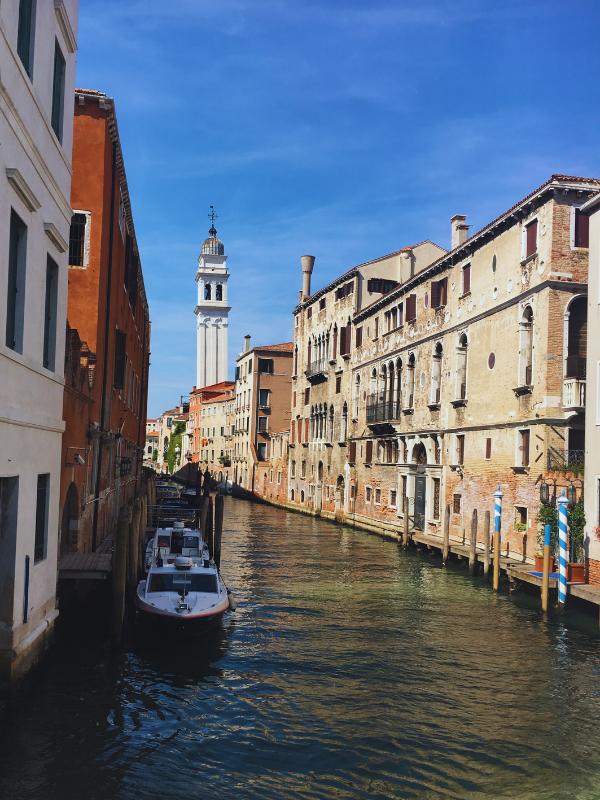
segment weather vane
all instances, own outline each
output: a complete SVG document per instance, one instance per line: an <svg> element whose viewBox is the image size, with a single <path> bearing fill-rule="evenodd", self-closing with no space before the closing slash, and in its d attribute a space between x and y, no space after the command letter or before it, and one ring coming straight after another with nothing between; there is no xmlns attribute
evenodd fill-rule
<svg viewBox="0 0 600 800"><path fill-rule="evenodd" d="M218 219L218 216L215 211L213 205L210 205L210 212L208 216L211 221L212 225L213 228L214 226L214 222L217 217Z"/></svg>

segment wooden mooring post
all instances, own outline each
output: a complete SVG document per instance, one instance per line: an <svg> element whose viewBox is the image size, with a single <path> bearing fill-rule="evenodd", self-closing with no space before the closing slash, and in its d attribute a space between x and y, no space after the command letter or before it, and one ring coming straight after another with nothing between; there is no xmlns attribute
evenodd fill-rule
<svg viewBox="0 0 600 800"><path fill-rule="evenodd" d="M542 576L541 599L542 611L547 614L548 608L549 584L550 566L551 527L549 523L544 526L543 570Z"/></svg>
<svg viewBox="0 0 600 800"><path fill-rule="evenodd" d="M444 524L443 538L442 561L444 565L447 563L449 556L449 538L450 516L450 507L448 504L445 509Z"/></svg>
<svg viewBox="0 0 600 800"><path fill-rule="evenodd" d="M404 510L403 529L402 542L404 547L407 547L409 543L409 508L408 497L404 497Z"/></svg>
<svg viewBox="0 0 600 800"><path fill-rule="evenodd" d="M140 529L142 521L142 505L139 497L134 500L129 529L129 542L127 564L127 583L130 594L136 588L139 571L139 556Z"/></svg>
<svg viewBox="0 0 600 800"><path fill-rule="evenodd" d="M215 498L214 511L214 534L213 538L214 542L214 560L218 569L220 569L221 555L221 549L224 509L224 499L222 494L218 493Z"/></svg>
<svg viewBox="0 0 600 800"><path fill-rule="evenodd" d="M113 612L112 627L113 638L117 643L121 640L125 609L125 604L127 569L129 542L129 531L132 514L130 506L122 506L119 512L117 527L115 534L112 571Z"/></svg>
<svg viewBox="0 0 600 800"><path fill-rule="evenodd" d="M470 574L474 574L476 569L477 561L477 541L478 519L478 514L477 509L474 509L472 513L471 527L470 538L469 559L468 565Z"/></svg>
<svg viewBox="0 0 600 800"><path fill-rule="evenodd" d="M484 577L487 577L489 573L490 561L490 520L491 516L489 510L486 510L484 516L484 547L483 570Z"/></svg>

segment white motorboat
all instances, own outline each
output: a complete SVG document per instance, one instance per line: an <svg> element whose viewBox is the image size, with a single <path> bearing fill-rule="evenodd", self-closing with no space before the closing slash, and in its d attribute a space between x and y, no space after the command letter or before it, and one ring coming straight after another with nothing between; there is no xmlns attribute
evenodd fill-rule
<svg viewBox="0 0 600 800"><path fill-rule="evenodd" d="M148 545L146 556L147 577L138 583L136 595L136 608L146 616L157 619L171 620L188 624L195 623L207 626L218 622L229 608L234 607L216 564L210 559L208 547L200 531L184 527L182 523L174 523L173 527L158 529Z"/></svg>

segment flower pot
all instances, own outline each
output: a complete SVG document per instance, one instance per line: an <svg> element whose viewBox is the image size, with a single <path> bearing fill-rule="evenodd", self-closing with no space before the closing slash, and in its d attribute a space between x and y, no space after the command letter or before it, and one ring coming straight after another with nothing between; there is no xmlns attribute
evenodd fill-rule
<svg viewBox="0 0 600 800"><path fill-rule="evenodd" d="M585 565L582 563L569 562L567 566L567 581L571 583L585 583Z"/></svg>
<svg viewBox="0 0 600 800"><path fill-rule="evenodd" d="M543 572L543 561L544 559L543 555L536 554L534 558L534 565L535 571ZM552 553L549 560L549 571L554 572L556 568L556 564L555 559Z"/></svg>

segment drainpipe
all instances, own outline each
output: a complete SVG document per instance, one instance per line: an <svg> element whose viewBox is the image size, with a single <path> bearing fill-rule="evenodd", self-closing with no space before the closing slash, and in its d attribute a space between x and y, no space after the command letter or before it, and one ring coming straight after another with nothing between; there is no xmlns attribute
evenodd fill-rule
<svg viewBox="0 0 600 800"><path fill-rule="evenodd" d="M115 196L116 180L116 145L113 141L112 149L111 194L109 227L108 268L105 304L106 312L104 332L104 356L100 424L100 434L98 452L98 464L96 480L92 536L92 551L96 551L101 474L102 470L103 440L102 434L106 431L104 423L107 403L108 348L110 329L110 317L114 231Z"/></svg>

